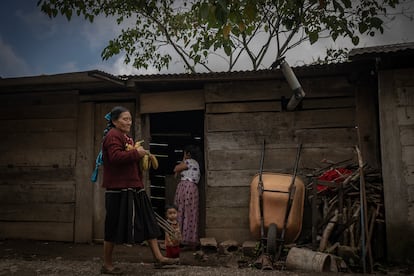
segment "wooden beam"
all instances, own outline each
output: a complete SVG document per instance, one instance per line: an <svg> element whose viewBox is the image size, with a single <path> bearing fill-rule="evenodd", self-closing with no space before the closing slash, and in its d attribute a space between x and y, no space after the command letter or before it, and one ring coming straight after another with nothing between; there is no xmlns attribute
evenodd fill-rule
<svg viewBox="0 0 414 276"><path fill-rule="evenodd" d="M130 92L116 91L112 91L109 93L83 94L79 96L80 103L81 102L92 102L113 101L124 101L129 99L133 101L136 97L136 92Z"/></svg>
<svg viewBox="0 0 414 276"><path fill-rule="evenodd" d="M76 105L78 102L78 91L74 90L72 91L40 91L35 93L31 92L25 93L19 93L1 94L2 99L0 102L0 106L1 108L9 106L45 106L51 105L62 104L62 103Z"/></svg>
<svg viewBox="0 0 414 276"><path fill-rule="evenodd" d="M395 85L398 79L398 71L385 71L379 73L379 104L381 147L383 182L386 225L387 241L388 249L387 256L390 261L399 261L403 262L407 253L412 249L409 245L407 236L400 234L406 232L410 227L408 220L408 213L407 186L403 174L402 150L400 137L399 124L396 108L397 108L397 93Z"/></svg>
<svg viewBox="0 0 414 276"><path fill-rule="evenodd" d="M372 104L378 102L376 87L372 85L362 85L358 87L358 90L355 96L356 108L356 122L359 138L358 144L365 162L371 167L375 168L379 168L381 163L380 158L380 154L378 150L380 142L379 141L379 133L378 108L376 104Z"/></svg>
<svg viewBox="0 0 414 276"><path fill-rule="evenodd" d="M77 105L69 103L59 103L61 104L49 105L21 105L5 106L0 109L0 120L9 119L51 119L49 118L57 119L61 119L76 118L77 114Z"/></svg>
<svg viewBox="0 0 414 276"><path fill-rule="evenodd" d="M217 242L221 242L227 240L234 240L240 243L242 243L247 240L251 240L254 239L251 234L249 228L243 228L239 227L233 228L210 228L210 227L206 229L206 237L217 237Z"/></svg>
<svg viewBox="0 0 414 276"><path fill-rule="evenodd" d="M226 131L237 131L246 130L253 131L257 130L284 129L290 128L295 129L330 128L337 127L355 127L355 108L340 108L336 109L312 110L293 112L268 112L246 113L211 114L206 114L207 132Z"/></svg>
<svg viewBox="0 0 414 276"><path fill-rule="evenodd" d="M246 207L250 206L249 205L250 193L250 187L210 187L207 189L206 200L206 204L207 208L214 208L212 207L221 208Z"/></svg>
<svg viewBox="0 0 414 276"><path fill-rule="evenodd" d="M34 203L6 204L2 203L2 208L0 208L0 221L31 222L56 222L73 223L74 219L74 203L46 203Z"/></svg>
<svg viewBox="0 0 414 276"><path fill-rule="evenodd" d="M57 132L61 132L76 131L76 118L65 119L65 118L56 119L54 118L32 119L24 119L17 118L13 119L0 120L0 129L8 129L10 133L17 133L23 135L27 133L34 133Z"/></svg>
<svg viewBox="0 0 414 276"><path fill-rule="evenodd" d="M8 238L9 239L19 239L42 240L58 241L73 242L73 223L43 222L45 223L35 222L0 222L0 239Z"/></svg>
<svg viewBox="0 0 414 276"><path fill-rule="evenodd" d="M209 171L217 171L228 170L232 171L237 170L248 170L253 168L257 168L261 155L261 151L257 150L243 149L238 150L212 150L208 152L208 162L207 167ZM316 148L303 148L302 150L299 168L307 168L311 169L320 168L322 160L326 159L338 162L354 158L354 150L352 146L341 148L330 147ZM266 149L264 164L264 170L272 171L275 170L279 170L287 172L292 172L296 154L295 144L292 144L292 148ZM247 181L241 179L239 181Z"/></svg>
<svg viewBox="0 0 414 276"><path fill-rule="evenodd" d="M30 132L22 134L23 133L14 133L12 132L8 134L4 133L0 134L0 141L3 141L0 144L0 151L6 151L10 149L10 145L24 145L24 150L37 149L54 149L71 148L75 148L76 144L76 138L75 131L68 131L66 132L52 132L40 133Z"/></svg>
<svg viewBox="0 0 414 276"><path fill-rule="evenodd" d="M23 147L15 148L14 151L6 150L0 152L0 166L28 166L39 167L62 168L71 168L75 166L76 150L72 148L66 149L62 148L58 149L26 149Z"/></svg>
<svg viewBox="0 0 414 276"><path fill-rule="evenodd" d="M142 93L140 96L140 109L141 114L150 113L171 112L178 111L201 110L205 110L204 91L202 90L191 90L187 91L173 91L154 93Z"/></svg>
<svg viewBox="0 0 414 276"><path fill-rule="evenodd" d="M258 112L271 111L269 112L276 111L281 111L281 105L280 101L268 101L264 102L245 102L225 103L221 103L207 104L206 109L206 113L223 113L244 112Z"/></svg>
<svg viewBox="0 0 414 276"><path fill-rule="evenodd" d="M324 128L306 129L292 130L275 128L262 131L248 131L222 132L211 132L206 135L206 143L208 150L241 149L256 149L261 150L261 142L266 138L266 148L288 148L292 147L293 143L297 143L300 141L308 147L326 147L327 145L339 147L350 146L354 146L357 141L356 129L353 127L351 128Z"/></svg>
<svg viewBox="0 0 414 276"><path fill-rule="evenodd" d="M81 103L79 107L77 139L76 165L75 169L76 189L75 223L74 226L74 242L92 242L93 220L93 186L95 184L90 181L90 176L93 170L93 161L92 157L94 154L93 150L94 142L94 129L90 126L94 125L94 111L92 103Z"/></svg>
<svg viewBox="0 0 414 276"><path fill-rule="evenodd" d="M75 184L73 180L63 180L27 179L23 180L7 179L1 179L0 192L0 201L3 204L14 204L37 203L75 203Z"/></svg>
<svg viewBox="0 0 414 276"><path fill-rule="evenodd" d="M248 206L244 207L228 207L230 208L214 207L208 208L206 211L206 222L210 227L225 228L244 228L249 229L249 207Z"/></svg>
<svg viewBox="0 0 414 276"><path fill-rule="evenodd" d="M282 81L275 81L242 81L223 83L217 83L207 84L205 89L206 91L206 103L232 102L242 102L270 100L280 100L280 96L287 96L291 94L288 84Z"/></svg>

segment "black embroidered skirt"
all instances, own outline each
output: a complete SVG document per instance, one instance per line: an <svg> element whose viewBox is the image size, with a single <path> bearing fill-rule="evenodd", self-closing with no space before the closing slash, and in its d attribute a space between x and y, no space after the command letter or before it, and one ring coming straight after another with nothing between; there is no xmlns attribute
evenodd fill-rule
<svg viewBox="0 0 414 276"><path fill-rule="evenodd" d="M159 238L162 234L157 222L151 203L144 189L139 190L135 189L122 189L120 190L107 190L105 193L105 206L106 210L105 225L105 241L121 244L125 243L129 244L140 243L146 240Z"/></svg>

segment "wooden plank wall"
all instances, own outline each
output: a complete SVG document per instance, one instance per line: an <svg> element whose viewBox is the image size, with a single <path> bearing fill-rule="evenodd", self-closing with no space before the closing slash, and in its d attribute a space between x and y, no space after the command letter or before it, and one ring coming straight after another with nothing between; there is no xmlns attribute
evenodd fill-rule
<svg viewBox="0 0 414 276"><path fill-rule="evenodd" d="M300 79L306 93L303 109L294 112L282 111L281 104L281 97L289 99L292 94L285 80L255 81L209 84L206 88L206 116L205 127L207 176L206 199L206 236L214 237L219 241L234 239L240 242L251 239L249 225L250 181L259 170L262 145L262 140L266 140L264 171L292 173L298 142L303 144L298 173L303 176L317 168L325 167L321 160L325 159L337 162L354 158L354 147L357 142L355 110L355 89L344 76L331 77Z"/></svg>
<svg viewBox="0 0 414 276"><path fill-rule="evenodd" d="M78 96L77 91L71 92L55 92L23 94L2 94L0 104L0 142L0 239L7 238L67 241L74 241L75 195L75 176L77 134Z"/></svg>
<svg viewBox="0 0 414 276"><path fill-rule="evenodd" d="M380 86L379 89L379 96L381 135L382 170L383 174L385 210L387 230L388 257L391 262L407 262L407 260L414 260L414 254L412 249L414 245L414 200L414 88L413 69L406 69L404 70L392 70L380 72L379 77Z"/></svg>
<svg viewBox="0 0 414 276"><path fill-rule="evenodd" d="M93 237L93 210L94 202L92 201L94 184L90 182L91 173L94 167L91 165L95 163L94 138L94 128L90 126L94 125L94 103L80 103L77 119L77 141L76 164L74 171L76 182L76 191L74 231L74 242L90 242Z"/></svg>

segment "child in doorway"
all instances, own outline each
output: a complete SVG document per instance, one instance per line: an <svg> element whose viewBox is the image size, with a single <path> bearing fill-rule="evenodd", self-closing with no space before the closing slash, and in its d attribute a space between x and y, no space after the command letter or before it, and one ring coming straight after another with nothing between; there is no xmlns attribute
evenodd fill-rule
<svg viewBox="0 0 414 276"><path fill-rule="evenodd" d="M165 240L166 256L168 256L171 258L178 258L180 253L181 232L179 224L177 220L178 210L177 206L173 205L167 205L165 209L165 212L166 218L171 227L174 231L173 233L169 233L165 232Z"/></svg>

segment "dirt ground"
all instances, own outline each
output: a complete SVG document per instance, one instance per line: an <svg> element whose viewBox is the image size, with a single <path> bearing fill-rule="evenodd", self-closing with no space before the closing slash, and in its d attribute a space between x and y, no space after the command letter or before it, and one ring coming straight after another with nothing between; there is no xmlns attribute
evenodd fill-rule
<svg viewBox="0 0 414 276"><path fill-rule="evenodd" d="M19 240L2 240L0 244L0 275L17 275L21 276L42 275L100 275L100 270L102 263L102 244L80 244L56 242L29 241ZM151 252L148 246L140 245L129 246L120 245L115 247L114 256L117 265L125 271L124 275L194 275L254 275L319 275L323 273L315 273L280 270L262 271L252 267L242 254L235 252L225 255L220 255L215 252L208 252L204 254L200 251L183 251L180 256L180 265L169 266L158 269L154 268ZM414 271L410 271L405 268L395 268L385 273L389 275L407 274ZM352 274L341 273L346 276ZM329 275L334 273L325 273Z"/></svg>

